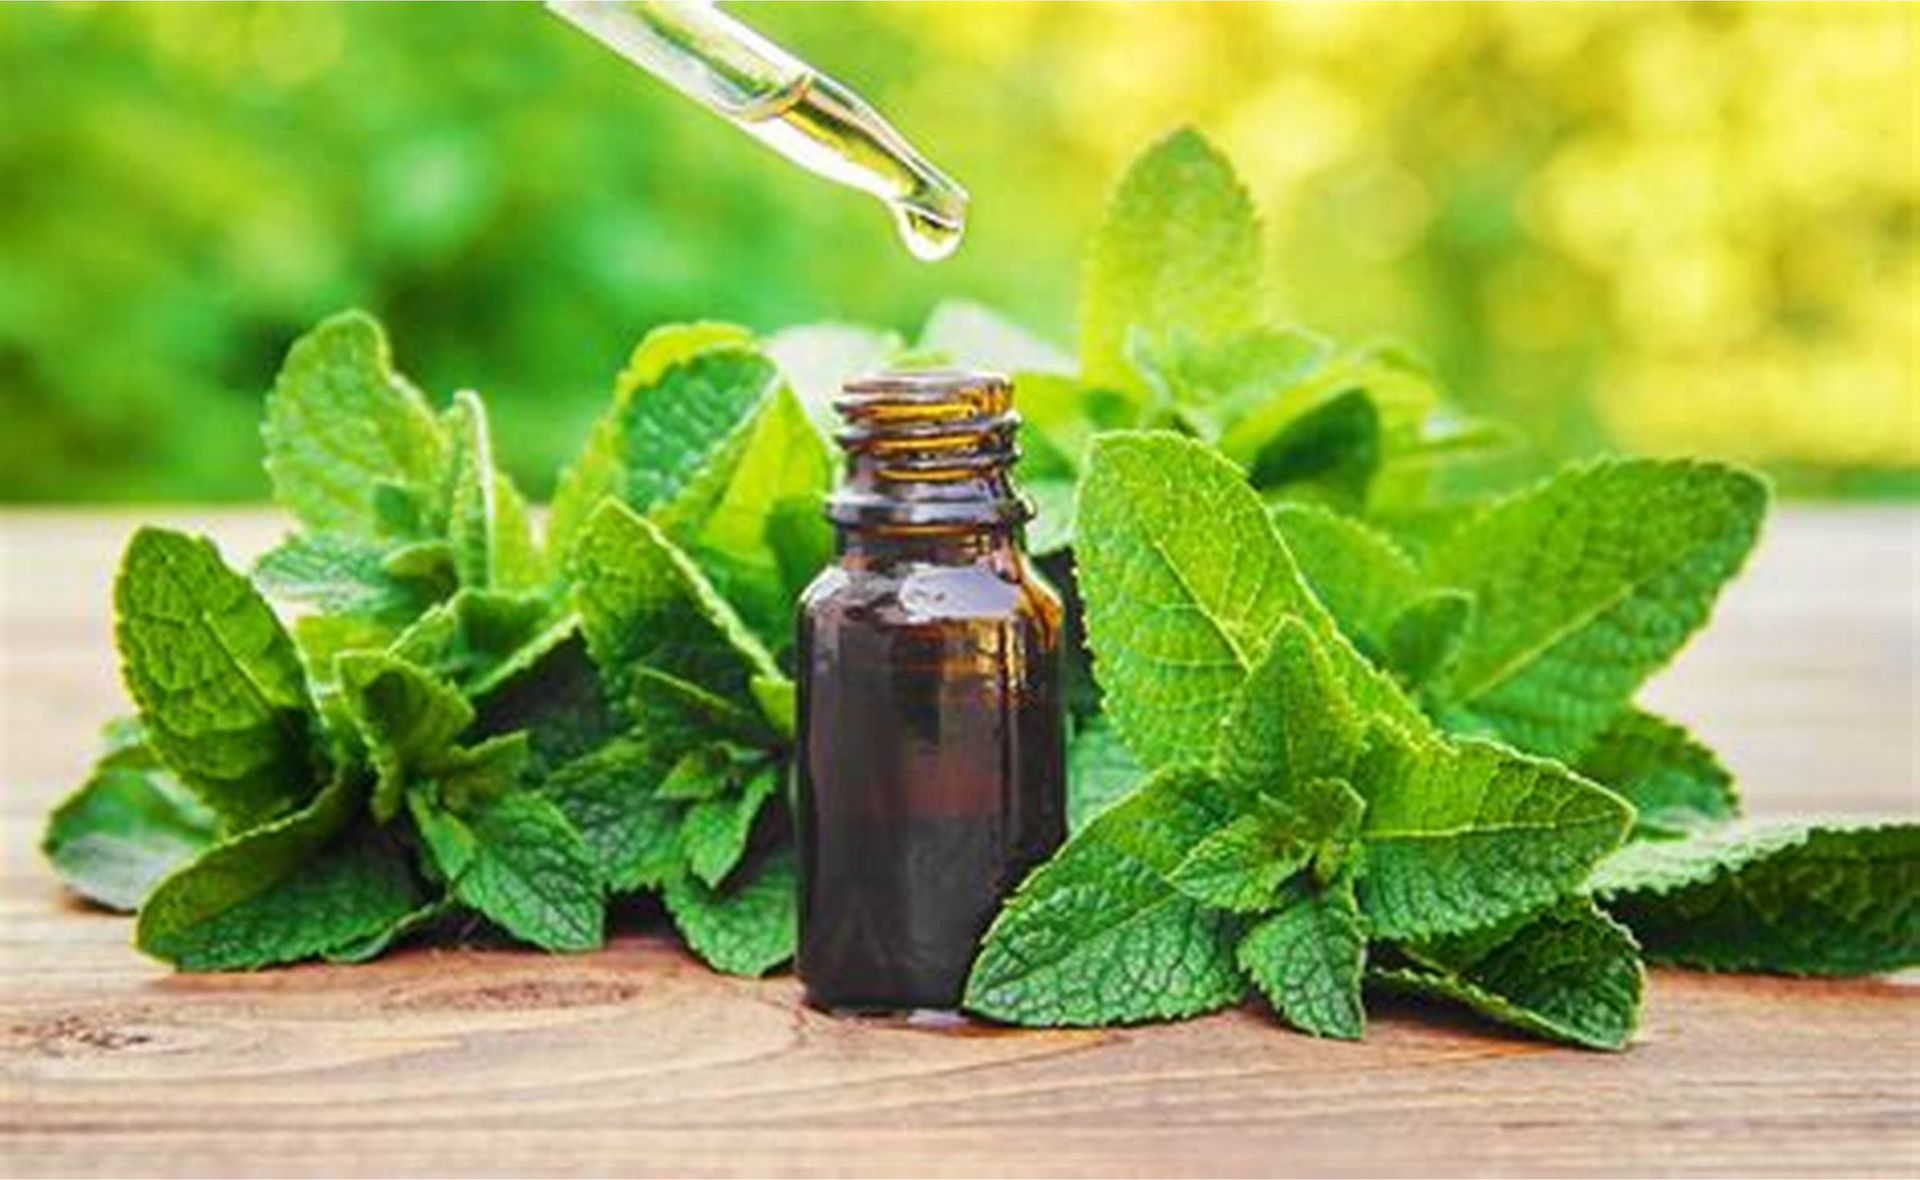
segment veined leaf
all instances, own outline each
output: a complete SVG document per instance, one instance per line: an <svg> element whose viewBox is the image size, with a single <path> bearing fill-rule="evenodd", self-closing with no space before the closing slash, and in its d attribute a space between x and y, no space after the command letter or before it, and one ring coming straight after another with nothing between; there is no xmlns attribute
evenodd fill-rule
<svg viewBox="0 0 1920 1180"><path fill-rule="evenodd" d="M1284 617L1299 620L1319 643L1346 692L1362 711L1381 714L1417 733L1429 725L1396 686L1356 652L1308 589L1259 498L1232 465L1194 441L1170 434L1117 432L1097 438L1080 494L1077 551L1089 642L1108 709L1129 748L1149 770L1182 762L1205 763L1213 753L1214 733Z"/></svg>
<svg viewBox="0 0 1920 1180"><path fill-rule="evenodd" d="M1183 128L1159 142L1136 161L1122 179L1094 239L1083 280L1080 313L1081 370L1085 383L1145 395L1145 384L1128 360L1129 340L1139 334L1151 343L1180 334L1203 344L1256 326L1262 311L1264 261L1257 215L1229 162L1197 132Z"/></svg>
<svg viewBox="0 0 1920 1180"><path fill-rule="evenodd" d="M116 632L124 679L137 704L151 746L191 790L233 830L245 829L301 806L314 795L323 776L316 747L315 717L294 643L256 590L239 574L226 567L210 541L151 527L139 530L129 543L115 584Z"/></svg>
<svg viewBox="0 0 1920 1180"><path fill-rule="evenodd" d="M1301 879L1288 887L1272 914L1253 927L1237 945L1236 959L1282 1019L1299 1030L1317 1036L1353 1040L1361 1038L1366 1021L1360 992L1367 948L1364 928L1350 880L1318 889Z"/></svg>
<svg viewBox="0 0 1920 1180"><path fill-rule="evenodd" d="M293 344L268 399L265 425L266 465L277 499L309 530L367 537L429 533L435 523L428 519L446 468L449 442L422 394L393 370L388 343L378 321L356 310L329 318Z"/></svg>
<svg viewBox="0 0 1920 1180"><path fill-rule="evenodd" d="M1362 829L1366 867L1358 880L1360 901L1375 934L1390 939L1422 938L1488 926L1551 903L1575 889L1597 862L1622 843L1633 815L1623 800L1548 761L1529 758L1488 742L1409 741L1377 728L1373 747L1356 770L1354 784L1367 803Z"/></svg>
<svg viewBox="0 0 1920 1180"><path fill-rule="evenodd" d="M529 792L513 791L480 801L461 813L441 806L428 792L415 790L407 796L421 836L454 896L520 939L549 951L578 951L597 948L604 940L605 896L591 855L579 834L550 800Z"/></svg>
<svg viewBox="0 0 1920 1180"><path fill-rule="evenodd" d="M57 873L70 888L97 903L118 910L133 912L155 884L202 852L215 840L215 818L179 784L173 774L156 764L140 765L109 753L83 785L50 814L40 846Z"/></svg>
<svg viewBox="0 0 1920 1180"><path fill-rule="evenodd" d="M969 977L964 1003L973 1012L1013 1023L1031 1025L1097 1025L1189 1016L1238 1001L1246 987L1233 958L1240 922L1182 895L1167 879L1194 844L1233 817L1217 781L1205 773L1176 768L1158 775L1100 815L1025 880L991 925Z"/></svg>
<svg viewBox="0 0 1920 1180"><path fill-rule="evenodd" d="M781 849L743 867L725 889L716 890L683 875L668 882L662 896L688 946L714 969L734 975L760 976L793 956L797 937L797 868L791 849Z"/></svg>
<svg viewBox="0 0 1920 1180"><path fill-rule="evenodd" d="M1636 842L1601 864L1590 885L1607 909L1633 929L1651 959L1713 970L1774 972L1808 975L1856 975L1920 966L1920 824L1837 821L1823 824L1779 823L1723 828L1682 840Z"/></svg>
<svg viewBox="0 0 1920 1180"><path fill-rule="evenodd" d="M1578 773L1615 791L1635 806L1637 836L1680 836L1736 817L1740 805L1732 776L1713 753L1678 725L1632 707L1621 712L1574 764Z"/></svg>
<svg viewBox="0 0 1920 1180"><path fill-rule="evenodd" d="M1573 759L1593 741L1649 675L1665 663L1704 621L1721 586L1739 570L1756 538L1767 495L1758 477L1728 466L1692 461L1623 460L1575 467L1493 506L1440 541L1426 564L1433 583L1471 592L1477 607L1459 658L1430 689L1451 729L1490 732L1534 753Z"/></svg>

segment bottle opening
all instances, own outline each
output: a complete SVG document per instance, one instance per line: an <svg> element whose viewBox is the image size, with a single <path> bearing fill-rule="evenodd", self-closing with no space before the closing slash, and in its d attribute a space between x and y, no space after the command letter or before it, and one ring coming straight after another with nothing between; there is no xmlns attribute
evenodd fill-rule
<svg viewBox="0 0 1920 1180"><path fill-rule="evenodd" d="M849 380L834 405L845 424L835 437L847 455L846 482L828 501L827 515L834 523L850 526L873 524L974 526L1023 523L1032 517L1031 506L1016 492L1008 472L1018 457L1018 421L1010 380L997 373L944 369L887 372Z"/></svg>

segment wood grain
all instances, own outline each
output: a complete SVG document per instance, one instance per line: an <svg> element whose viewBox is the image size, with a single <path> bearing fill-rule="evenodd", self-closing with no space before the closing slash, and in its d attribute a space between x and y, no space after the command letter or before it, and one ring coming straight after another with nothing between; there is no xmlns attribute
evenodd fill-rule
<svg viewBox="0 0 1920 1180"><path fill-rule="evenodd" d="M829 1018L802 1008L792 979L732 981L701 970L659 931L625 933L605 952L562 960L502 950L413 950L361 968L306 967L247 976L175 977L127 949L128 923L68 900L33 853L40 813L86 766L96 723L120 708L110 652L107 586L127 517L0 513L0 820L0 1171L16 1175L700 1174L705 1175L1673 1174L1920 1174L1920 992L1903 980L1832 983L1655 972L1639 1041L1620 1056L1553 1048L1425 1007L1382 1005L1363 1045L1330 1044L1279 1031L1257 1007L1178 1025L1081 1033L929 1028ZM1714 627L1652 690L1652 700L1707 735L1742 775L1752 811L1912 811L1916 776L1916 514L1855 510L1784 512ZM263 514L161 514L211 531L239 555L269 544L277 526Z"/></svg>

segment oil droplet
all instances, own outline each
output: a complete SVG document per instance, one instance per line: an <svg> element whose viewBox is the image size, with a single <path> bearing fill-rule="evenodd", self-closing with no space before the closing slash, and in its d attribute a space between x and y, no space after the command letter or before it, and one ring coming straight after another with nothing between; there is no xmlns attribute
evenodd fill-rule
<svg viewBox="0 0 1920 1180"><path fill-rule="evenodd" d="M964 233L964 213L957 217L938 214L924 208L904 202L889 202L899 235L907 250L917 259L928 262L940 261L952 255L960 243Z"/></svg>

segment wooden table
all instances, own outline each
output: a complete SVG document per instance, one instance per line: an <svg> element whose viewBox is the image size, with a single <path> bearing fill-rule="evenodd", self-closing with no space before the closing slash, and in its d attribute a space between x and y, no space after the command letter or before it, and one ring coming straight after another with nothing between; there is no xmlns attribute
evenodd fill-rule
<svg viewBox="0 0 1920 1180"><path fill-rule="evenodd" d="M21 1174L445 1174L449 1173L956 1174L1920 1173L1920 994L1911 981L1815 982L1655 972L1639 1041L1621 1056L1555 1048L1422 1008L1383 1007L1363 1045L1323 1043L1279 1030L1252 1008L1174 1026L1084 1032L946 1031L834 1020L801 1008L793 980L737 981L706 973L660 934L628 934L588 957L421 949L358 968L307 967L245 976L177 977L127 949L128 921L91 912L64 897L34 852L42 812L87 766L96 723L121 708L109 637L108 578L131 518L123 516L0 513L4 862L0 862L0 1171ZM1712 629L1648 694L1653 705L1691 722L1742 774L1752 811L1913 811L1916 774L1916 513L1901 508L1781 511L1747 578L1727 596ZM262 514L167 512L150 515L214 533L233 555L258 551L276 530Z"/></svg>

